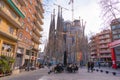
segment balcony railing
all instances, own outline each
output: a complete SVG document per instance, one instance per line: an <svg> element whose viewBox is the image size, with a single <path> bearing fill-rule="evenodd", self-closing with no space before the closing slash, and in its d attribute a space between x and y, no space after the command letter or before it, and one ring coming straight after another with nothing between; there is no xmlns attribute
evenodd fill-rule
<svg viewBox="0 0 120 80"><path fill-rule="evenodd" d="M13 11L9 11L11 10L4 6L5 7L2 7L0 6L0 16L2 16L12 24L15 26L13 27L19 28L23 28L20 26L22 26L19 21L19 18L15 15L13 15L15 14L11 12Z"/></svg>
<svg viewBox="0 0 120 80"><path fill-rule="evenodd" d="M0 55L2 55L10 57L14 57L14 56L13 52L1 51L0 50Z"/></svg>
<svg viewBox="0 0 120 80"><path fill-rule="evenodd" d="M42 26L43 22L42 19L38 13L36 14L35 14L37 19L40 23Z"/></svg>
<svg viewBox="0 0 120 80"><path fill-rule="evenodd" d="M39 44L40 44L39 38L33 33L32 36L32 40Z"/></svg>
<svg viewBox="0 0 120 80"><path fill-rule="evenodd" d="M18 40L16 35L13 35L9 33L2 30L0 30L0 34L8 38L9 39L16 41Z"/></svg>
<svg viewBox="0 0 120 80"><path fill-rule="evenodd" d="M97 58L97 56L91 56L91 58Z"/></svg>
<svg viewBox="0 0 120 80"><path fill-rule="evenodd" d="M44 18L42 13L39 7L37 6L35 6L35 7L37 11L40 15L41 18Z"/></svg>
<svg viewBox="0 0 120 80"><path fill-rule="evenodd" d="M6 0L9 5L13 8L20 17L24 18L25 16L21 10L19 6L17 6L13 0Z"/></svg>
<svg viewBox="0 0 120 80"><path fill-rule="evenodd" d="M41 12L44 13L44 10L42 6L42 2L38 0L37 1L37 3L40 8Z"/></svg>
<svg viewBox="0 0 120 80"><path fill-rule="evenodd" d="M92 52L89 54L94 55L98 53Z"/></svg>
<svg viewBox="0 0 120 80"><path fill-rule="evenodd" d="M33 31L37 36L42 37L39 30L36 28L34 28Z"/></svg>
<svg viewBox="0 0 120 80"><path fill-rule="evenodd" d="M101 50L100 53L110 53L112 51L108 50Z"/></svg>
<svg viewBox="0 0 120 80"><path fill-rule="evenodd" d="M108 48L108 46L101 46L98 48Z"/></svg>
<svg viewBox="0 0 120 80"><path fill-rule="evenodd" d="M35 22L34 22L37 28L41 31L43 31L43 30L40 23L36 20Z"/></svg>
<svg viewBox="0 0 120 80"><path fill-rule="evenodd" d="M111 58L111 55L102 55L99 57L104 58Z"/></svg>

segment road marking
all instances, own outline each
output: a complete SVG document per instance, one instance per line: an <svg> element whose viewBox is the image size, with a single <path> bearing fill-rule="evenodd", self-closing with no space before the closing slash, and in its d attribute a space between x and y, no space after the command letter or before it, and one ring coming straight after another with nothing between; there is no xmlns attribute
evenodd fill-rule
<svg viewBox="0 0 120 80"><path fill-rule="evenodd" d="M51 78L47 76L44 76L41 78L37 80L51 80L53 79L49 79Z"/></svg>

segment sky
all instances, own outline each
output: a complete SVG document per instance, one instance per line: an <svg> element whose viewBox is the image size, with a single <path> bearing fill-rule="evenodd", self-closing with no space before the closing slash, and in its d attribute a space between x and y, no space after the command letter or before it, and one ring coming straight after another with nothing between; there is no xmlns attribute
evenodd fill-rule
<svg viewBox="0 0 120 80"><path fill-rule="evenodd" d="M74 19L79 19L79 16L81 20L82 18L85 23L86 20L85 34L89 36L90 36L90 33L97 33L101 31L103 27L102 22L103 22L101 16L100 18L101 14L101 9L99 3L98 5L98 0L74 0ZM57 8L58 10L57 6L54 5L54 3L59 5L65 8L70 9L68 10L63 9L63 15L62 13L64 20L72 20L72 14L71 9L72 5L70 3L70 5L68 4L70 0L43 0L43 4L45 12L44 13L44 20L43 18L44 25L42 25L44 31L42 32L43 36L42 40L43 44L40 47L43 49L44 46L47 41L46 39L48 38L49 29L50 23L51 17L50 19L51 14L53 11L54 8L55 10L56 19L57 19L57 15L58 13Z"/></svg>

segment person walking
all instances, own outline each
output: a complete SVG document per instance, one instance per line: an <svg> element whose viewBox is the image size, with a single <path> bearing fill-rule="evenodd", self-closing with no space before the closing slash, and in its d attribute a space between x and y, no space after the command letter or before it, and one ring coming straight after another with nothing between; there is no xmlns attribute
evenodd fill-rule
<svg viewBox="0 0 120 80"><path fill-rule="evenodd" d="M94 62L91 62L90 67L91 65L91 72L93 72L94 66Z"/></svg>
<svg viewBox="0 0 120 80"><path fill-rule="evenodd" d="M101 66L100 62L99 61L98 64L99 70Z"/></svg>
<svg viewBox="0 0 120 80"><path fill-rule="evenodd" d="M90 70L91 66L91 62L89 61L88 61L87 65L88 73Z"/></svg>

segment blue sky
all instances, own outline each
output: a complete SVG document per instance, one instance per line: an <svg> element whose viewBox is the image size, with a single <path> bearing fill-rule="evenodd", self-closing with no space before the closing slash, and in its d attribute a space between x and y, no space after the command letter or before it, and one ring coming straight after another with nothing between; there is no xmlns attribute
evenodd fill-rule
<svg viewBox="0 0 120 80"><path fill-rule="evenodd" d="M85 21L87 22L86 25L85 33L89 36L90 32L94 32L95 33L100 32L101 29L102 31L103 25L101 25L102 23L102 18L100 16L101 11L100 7L98 3L98 0L74 0L74 19L79 19L79 17ZM44 30L42 34L43 34L43 36L42 40L44 44L41 47L43 48L44 45L48 36L49 30L50 21L50 17L51 13L53 10L54 8L56 11L56 19L57 17L57 6L53 5L54 3L62 6L68 9L69 9L69 11L65 10L63 10L63 18L66 20L72 20L71 5L68 5L68 4L70 0L43 0L43 4L45 4L44 8L45 10L44 16L45 16L43 20L44 21L44 25L42 26Z"/></svg>

